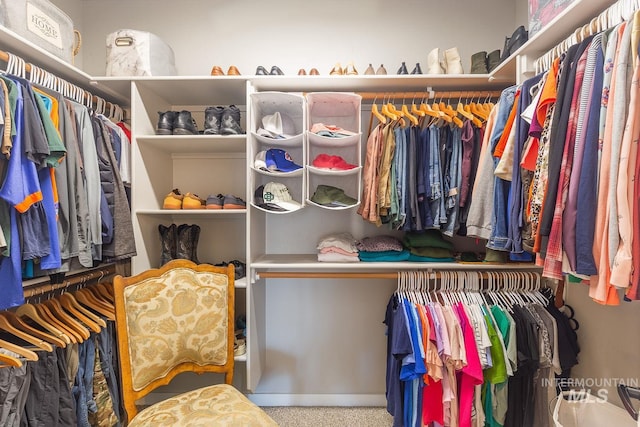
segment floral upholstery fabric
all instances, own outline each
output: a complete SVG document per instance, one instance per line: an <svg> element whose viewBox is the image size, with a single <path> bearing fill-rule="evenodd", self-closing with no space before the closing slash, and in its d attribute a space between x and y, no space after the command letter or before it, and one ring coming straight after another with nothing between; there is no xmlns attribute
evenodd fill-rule
<svg viewBox="0 0 640 427"><path fill-rule="evenodd" d="M171 367L184 362L192 362L200 365L209 364L225 365L227 357L227 332L229 327L227 318L228 280L226 275L207 272L197 272L184 268L175 268L158 277L145 280L133 286L128 286L124 291L131 360L133 389L139 390L155 379L163 377L167 374Z"/></svg>
<svg viewBox="0 0 640 427"><path fill-rule="evenodd" d="M128 427L155 426L153 427L198 426L209 427L213 426L220 427L230 426L239 427L278 426L275 422L262 410L233 387L225 384L219 384L184 393L156 404L143 410L129 423Z"/></svg>

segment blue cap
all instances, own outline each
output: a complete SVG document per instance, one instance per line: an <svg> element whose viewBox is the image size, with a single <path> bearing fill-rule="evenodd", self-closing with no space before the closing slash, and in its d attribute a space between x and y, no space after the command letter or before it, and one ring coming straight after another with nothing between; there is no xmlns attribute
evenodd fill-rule
<svg viewBox="0 0 640 427"><path fill-rule="evenodd" d="M302 168L303 167L293 162L293 160L289 154L289 153L281 149L272 148L272 149L267 150L265 157L266 166L268 170L274 170L284 172L292 172Z"/></svg>

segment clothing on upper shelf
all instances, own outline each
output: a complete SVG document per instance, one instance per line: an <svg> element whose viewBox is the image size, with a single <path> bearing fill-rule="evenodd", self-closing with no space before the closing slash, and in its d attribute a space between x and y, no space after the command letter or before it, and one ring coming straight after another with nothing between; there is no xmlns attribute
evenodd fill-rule
<svg viewBox="0 0 640 427"><path fill-rule="evenodd" d="M59 93L11 75L0 75L0 114L3 118L0 128L2 139L0 165L0 226L2 231L3 257L0 261L0 275L4 288L0 309L16 306L23 302L23 271L33 271L37 276L69 270L78 266L91 267L96 263L128 258L136 254L129 206L124 187L125 180L129 180L129 157L130 143L122 124L118 126L102 115L91 111L85 106L64 97Z"/></svg>

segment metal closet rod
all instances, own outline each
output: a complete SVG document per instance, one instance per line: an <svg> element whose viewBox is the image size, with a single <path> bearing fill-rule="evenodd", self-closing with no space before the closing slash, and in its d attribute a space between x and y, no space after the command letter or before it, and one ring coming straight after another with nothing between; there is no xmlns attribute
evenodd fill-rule
<svg viewBox="0 0 640 427"><path fill-rule="evenodd" d="M25 299L40 295L45 295L56 290L80 284L86 284L90 282L96 281L96 282L114 275L116 272L116 264L110 264L105 266L83 272L78 273L63 279L61 283L51 283L51 282L34 285L24 290L24 295Z"/></svg>
<svg viewBox="0 0 640 427"><path fill-rule="evenodd" d="M286 279L293 278L307 278L311 279L315 278L324 279L399 279L401 272L363 272L359 273L355 272L308 272L286 271L258 271L257 274L261 279L280 278ZM420 270L410 270L407 272L416 272L430 275L430 277L441 278L440 271ZM531 270L521 270L495 271L500 278L501 273L517 272L530 273L540 273L533 266ZM488 278L489 274L475 270L483 278ZM462 271L470 271L468 270L446 270L449 272Z"/></svg>
<svg viewBox="0 0 640 427"><path fill-rule="evenodd" d="M382 100L391 98L392 99L421 99L425 98L432 99L457 99L480 98L484 99L489 98L499 98L502 92L503 91L433 91L426 90L422 91L386 92L358 92L357 94L361 96L363 100L373 100L377 99Z"/></svg>
<svg viewBox="0 0 640 427"><path fill-rule="evenodd" d="M116 106L122 110L124 116L124 111L125 111L122 107L117 104L107 101L102 98L95 95L91 94L91 92L84 89L83 90L91 95L94 104L98 104L103 101L105 105L105 109L109 109L112 106ZM9 52L3 51L5 50L0 50L0 60L8 63L10 56ZM30 73L31 71L31 64L25 61L25 70ZM54 74L47 71L43 69L45 71L55 77L61 80L66 81L66 80L56 76ZM13 54L11 55L18 56Z"/></svg>

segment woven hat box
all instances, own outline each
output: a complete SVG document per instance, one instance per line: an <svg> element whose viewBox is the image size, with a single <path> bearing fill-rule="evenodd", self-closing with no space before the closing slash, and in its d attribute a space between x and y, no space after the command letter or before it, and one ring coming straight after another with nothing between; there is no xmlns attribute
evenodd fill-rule
<svg viewBox="0 0 640 427"><path fill-rule="evenodd" d="M71 63L73 59L73 53L76 37L72 20L69 16L48 0L0 0L0 25L6 28L39 47L65 61Z"/></svg>
<svg viewBox="0 0 640 427"><path fill-rule="evenodd" d="M106 35L107 58L106 71L106 76L169 76L177 74L174 53L171 47L155 34L143 31L128 29L122 29Z"/></svg>

